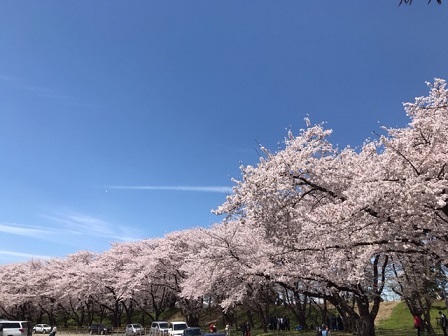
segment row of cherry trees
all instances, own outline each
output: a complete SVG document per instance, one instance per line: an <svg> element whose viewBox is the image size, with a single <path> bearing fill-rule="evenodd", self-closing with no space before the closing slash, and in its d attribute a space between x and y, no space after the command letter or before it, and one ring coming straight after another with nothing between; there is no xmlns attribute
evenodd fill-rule
<svg viewBox="0 0 448 336"><path fill-rule="evenodd" d="M234 307L241 304L249 305L262 314L260 303L267 293L283 293L282 298L291 296L298 322L306 326L308 313L306 306L315 299L332 304L344 320L346 327L359 335L374 336L374 322L385 287L403 296L413 314L422 314L428 331L432 332L429 313L431 302L437 292L444 294L446 279L442 270L448 263L448 208L447 204L448 176L448 94L445 81L436 78L428 95L404 106L410 121L406 127L384 129L377 139L368 141L359 149L334 147L329 140L331 131L320 125L311 125L307 118L307 127L296 136L289 132L283 149L273 153L262 147L264 154L257 166L241 167L242 179L236 181L233 191L215 212L226 216L225 220L207 229L196 229L174 232L162 238L113 245L110 250L100 254L80 252L62 259L39 260L0 266L0 308L3 315L39 318L59 316L74 319L81 325L99 311L110 316L117 324L123 309L129 321L136 308L152 320L157 319L166 308L176 302L191 325L197 324L204 299L220 305L230 319Z"/></svg>

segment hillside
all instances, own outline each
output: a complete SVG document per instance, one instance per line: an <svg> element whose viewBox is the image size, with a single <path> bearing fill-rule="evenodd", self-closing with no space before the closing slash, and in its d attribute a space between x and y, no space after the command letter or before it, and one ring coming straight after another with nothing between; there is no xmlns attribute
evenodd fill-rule
<svg viewBox="0 0 448 336"><path fill-rule="evenodd" d="M400 302L401 301L387 301L385 302L381 302L379 311L377 317L374 324L378 325L390 318L394 309Z"/></svg>

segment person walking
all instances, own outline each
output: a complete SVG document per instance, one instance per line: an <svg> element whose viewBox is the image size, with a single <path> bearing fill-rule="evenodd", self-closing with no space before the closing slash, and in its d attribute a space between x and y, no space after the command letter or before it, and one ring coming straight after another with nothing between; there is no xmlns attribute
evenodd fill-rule
<svg viewBox="0 0 448 336"><path fill-rule="evenodd" d="M321 334L323 336L331 336L330 328L327 324L322 331Z"/></svg>
<svg viewBox="0 0 448 336"><path fill-rule="evenodd" d="M247 333L246 328L246 323L243 322L240 326L241 335L244 336L246 336L246 331Z"/></svg>
<svg viewBox="0 0 448 336"><path fill-rule="evenodd" d="M417 314L414 315L413 325L414 323L414 328L417 329L417 336L419 336L421 335L421 331L422 323L420 316Z"/></svg>
<svg viewBox="0 0 448 336"><path fill-rule="evenodd" d="M448 336L447 333L447 329L448 323L446 315L439 311L440 319L440 325L442 329L443 333L444 336Z"/></svg>
<svg viewBox="0 0 448 336"><path fill-rule="evenodd" d="M56 325L53 325L51 330L49 336L55 336L57 332L57 328Z"/></svg>

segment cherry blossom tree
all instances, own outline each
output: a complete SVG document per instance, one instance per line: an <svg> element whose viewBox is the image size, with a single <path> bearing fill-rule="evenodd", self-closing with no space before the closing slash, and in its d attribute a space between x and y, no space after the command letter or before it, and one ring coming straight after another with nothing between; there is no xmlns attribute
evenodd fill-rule
<svg viewBox="0 0 448 336"><path fill-rule="evenodd" d="M388 134L377 141L367 141L360 150L334 148L327 139L331 132L320 125L309 126L296 137L290 132L285 142L285 149L273 154L262 148L266 155L256 167L242 167L242 181L236 181L234 192L216 212L234 218L240 218L252 230L261 229L264 240L275 252L269 268L266 263L264 273L294 276L303 279L314 288L322 288L325 296L334 300L344 291L353 293L357 299L358 317L354 311L349 313L360 322L354 324L360 335L374 335L373 321L378 310L380 296L383 286L388 253L419 254L430 254L446 263L447 211L446 201L447 179L446 163L447 143L447 97L444 80L436 80L428 97L417 98L415 103L404 106L411 121L407 127L399 129L385 129ZM342 302L335 302L339 309L347 309Z"/></svg>
<svg viewBox="0 0 448 336"><path fill-rule="evenodd" d="M350 218L346 224L343 220L343 214L337 212L347 197L343 193L351 184L351 174L353 161L364 161L366 157L375 156L375 152L370 149L370 144L366 145L366 149L361 156L348 149L339 154L326 139L332 133L318 125L304 130L300 136L294 137L290 133L286 149L275 154L266 151L266 156L257 167L243 167L243 182L239 183L234 193L222 207L218 209L218 213L243 214L245 225L250 223L258 228L265 244L270 247L263 250L270 263L263 262L258 264L268 268L260 272L276 278L278 282L293 289L298 279L305 280L302 288L310 289L317 296L325 296L332 301L336 296L327 290L329 286L337 293L342 290L354 291L360 296L359 285L360 281L368 280L368 286L372 288L371 277L366 276L365 271L366 266L374 254L374 250L362 244L352 245L352 228L354 219ZM373 331L366 332L365 328L373 329L372 311L363 311L358 307L359 311L364 313L363 330L359 332L366 336ZM371 294L363 296L362 304L367 306L372 299ZM323 293L316 292L317 288L324 289ZM353 208L356 204L351 201L349 206ZM358 315L352 310L353 317Z"/></svg>
<svg viewBox="0 0 448 336"><path fill-rule="evenodd" d="M96 302L104 308L110 319L114 327L120 326L120 315L123 308L128 311L128 320L132 312L132 301L125 300L130 296L130 289L121 283L120 278L130 275L125 273L127 270L126 265L131 262L141 252L136 243L114 243L110 249L100 254L88 268L87 273L92 290L90 292L90 297Z"/></svg>
<svg viewBox="0 0 448 336"><path fill-rule="evenodd" d="M393 273L389 280L392 284L391 289L400 296L402 300L406 303L413 316L416 315L422 316L423 326L429 334L435 334L431 322L430 310L433 302L436 298L437 290L436 291L438 272L438 266L429 256L421 255L400 255L393 256L391 266Z"/></svg>
<svg viewBox="0 0 448 336"><path fill-rule="evenodd" d="M64 300L66 309L72 312L70 316L76 322L78 326L83 326L92 322L94 313L94 305L89 295L90 281L88 274L92 263L98 258L99 254L88 251L80 251L70 255L65 258L65 263L60 270L61 274L66 275L54 286L61 294L61 301Z"/></svg>
<svg viewBox="0 0 448 336"><path fill-rule="evenodd" d="M124 266L123 272L119 278L120 286L128 289L125 295L126 299L131 300L138 308L142 313L142 320L145 315L149 316L151 320L159 320L162 313L173 305L176 300L176 291L170 281L170 277L160 260L161 245L164 238L148 239L138 242L131 243L135 248L139 250Z"/></svg>
<svg viewBox="0 0 448 336"><path fill-rule="evenodd" d="M176 303L181 310L189 326L198 326L200 313L203 308L202 301L202 297L184 295L180 296L183 282L187 279L192 270L186 272L182 267L188 258L195 255L199 250L199 246L204 245L200 238L201 229L191 229L171 233L166 235L159 246L157 257L159 261L161 268L165 273L167 281L166 285L176 292L176 296L178 299ZM200 271L195 269L193 272Z"/></svg>
<svg viewBox="0 0 448 336"><path fill-rule="evenodd" d="M2 289L0 296L0 302L1 315L10 318L16 318L27 319L32 316L33 306L31 298L34 289L27 287L29 274L31 274L30 269L39 269L43 265L39 262L32 261L27 263L19 263L6 265L2 265L0 275L0 281Z"/></svg>
<svg viewBox="0 0 448 336"><path fill-rule="evenodd" d="M273 270L277 261L264 239L261 231L237 221L229 221L212 226L211 230L203 230L201 233L202 249L189 258L182 268L188 275L182 286L183 288L182 295L190 296L207 297L210 302L219 303L223 308L223 312L229 323L236 325L238 321L236 315L232 313L234 308L243 306L247 308L249 321L252 311L258 314L263 328L267 328L269 313L268 307L271 294L273 303L280 292L279 284L284 285L285 279L280 282L275 282ZM304 322L306 318L303 311L303 316L300 320Z"/></svg>

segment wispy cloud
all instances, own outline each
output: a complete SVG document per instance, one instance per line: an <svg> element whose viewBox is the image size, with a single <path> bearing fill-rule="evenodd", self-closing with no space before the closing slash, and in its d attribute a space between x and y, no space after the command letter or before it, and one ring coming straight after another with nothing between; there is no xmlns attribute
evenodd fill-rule
<svg viewBox="0 0 448 336"><path fill-rule="evenodd" d="M200 192L208 192L225 193L229 193L232 191L232 187L222 186L127 186L114 185L105 187L109 189L128 190L158 190L177 191Z"/></svg>
<svg viewBox="0 0 448 336"><path fill-rule="evenodd" d="M76 212L63 212L53 215L44 215L44 217L61 225L59 228L67 232L77 235L102 238L115 241L133 241L139 239L141 233L127 226L114 224L97 217Z"/></svg>
<svg viewBox="0 0 448 336"><path fill-rule="evenodd" d="M41 215L40 226L30 226L8 222L0 222L0 231L2 238L7 235L20 237L24 238L5 237L7 243L20 240L21 244L11 244L2 246L6 250L0 250L0 263L20 262L34 258L38 259L45 258L45 259L55 257L44 255L46 252L38 254L31 253L34 250L40 250L36 246L45 246L44 251L49 249L53 252L57 253L58 249L69 250L73 250L74 247L79 250L97 248L106 248L113 242L137 241L144 238L141 231L131 226L118 225L97 217L67 210L62 210L54 214L47 215ZM17 250L11 250L11 246L17 247ZM29 244L29 240L30 238L33 244ZM42 217L44 221L42 225Z"/></svg>
<svg viewBox="0 0 448 336"><path fill-rule="evenodd" d="M34 250L34 243L41 244L42 241L51 244L58 241L60 237L59 233L60 231L55 230L52 228L44 228L36 226L33 227L21 225L14 223L4 222L0 224L0 232L5 233L1 236L12 235L19 236L20 238L14 240L14 238L4 238L6 239L3 247L7 246L6 243L19 249L29 249ZM39 254L8 250L0 250L0 263L7 262L5 263L18 262L34 258L41 259L47 259L52 257L50 256ZM26 242L30 241L27 238L31 239L33 243L31 245ZM22 243L14 244L9 244L14 241Z"/></svg>
<svg viewBox="0 0 448 336"><path fill-rule="evenodd" d="M55 242L65 241L70 245L71 242L76 242L80 239L69 239L76 236L88 238L103 239L110 241L133 241L141 239L141 233L137 230L131 227L113 224L100 218L76 212L60 212L61 213L41 216L49 221L44 227L40 226L27 226L15 223L4 222L0 224L0 232L18 236L30 237L34 239Z"/></svg>
<svg viewBox="0 0 448 336"><path fill-rule="evenodd" d="M6 256L8 260L12 259L10 257L14 257L18 259L29 259L33 258L40 259L49 259L53 257L49 256L43 255L38 255L34 254L24 253L13 251L0 250L0 256ZM0 259L5 259L3 258L2 258L0 257Z"/></svg>
<svg viewBox="0 0 448 336"><path fill-rule="evenodd" d="M21 226L17 224L13 223L0 223L0 232L29 237L35 237L41 235L46 235L50 233L52 232L50 230L37 227L29 227Z"/></svg>
<svg viewBox="0 0 448 336"><path fill-rule="evenodd" d="M42 216L50 220L59 224L59 228L61 228L74 234L84 235L103 236L109 236L112 231L111 225L105 221L99 218L79 213L73 212L69 212L67 213L64 212L60 213L49 215Z"/></svg>

